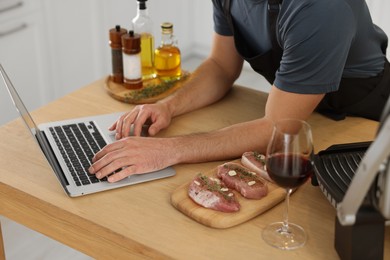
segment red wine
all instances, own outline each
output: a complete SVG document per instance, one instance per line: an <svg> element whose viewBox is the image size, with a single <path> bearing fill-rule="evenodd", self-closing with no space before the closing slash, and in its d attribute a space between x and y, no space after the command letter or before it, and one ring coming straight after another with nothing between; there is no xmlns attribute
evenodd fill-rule
<svg viewBox="0 0 390 260"><path fill-rule="evenodd" d="M267 171L272 180L277 184L282 187L287 188L292 188L297 187L303 184L313 173L313 167L311 161L299 155L289 154L279 154L269 157L267 160L266 167L267 165Z"/></svg>

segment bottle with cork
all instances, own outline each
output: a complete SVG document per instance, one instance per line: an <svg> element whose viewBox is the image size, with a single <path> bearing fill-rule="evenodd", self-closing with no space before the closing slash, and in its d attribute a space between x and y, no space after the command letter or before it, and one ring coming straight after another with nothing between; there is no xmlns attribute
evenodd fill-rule
<svg viewBox="0 0 390 260"><path fill-rule="evenodd" d="M161 24L161 43L159 47L155 49L155 67L158 77L164 80L175 80L180 79L181 73L181 55L180 50L177 45L177 41L173 33L173 23L166 22Z"/></svg>
<svg viewBox="0 0 390 260"><path fill-rule="evenodd" d="M123 71L122 50L122 46L121 39L122 35L126 34L127 30L123 28L120 27L120 25L116 25L115 28L110 29L109 32L109 44L111 48L111 55L112 67L111 80L116 83L122 84L123 82Z"/></svg>
<svg viewBox="0 0 390 260"><path fill-rule="evenodd" d="M141 35L141 51L142 73L142 77L145 81L145 79L151 79L156 77L154 66L154 48L153 23L151 18L149 15L148 10L146 4L147 0L137 0L138 4L137 13L136 17L132 20L132 24L134 32Z"/></svg>
<svg viewBox="0 0 390 260"><path fill-rule="evenodd" d="M129 33L122 35L122 40L123 62L124 82L124 86L129 89L137 89L142 88L143 84L142 79L141 50L141 38L139 34L134 33L134 31L130 29Z"/></svg>

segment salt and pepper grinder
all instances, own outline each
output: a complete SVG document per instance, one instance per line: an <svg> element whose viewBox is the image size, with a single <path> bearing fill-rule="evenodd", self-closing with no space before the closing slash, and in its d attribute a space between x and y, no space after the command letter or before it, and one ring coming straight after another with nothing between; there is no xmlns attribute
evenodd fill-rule
<svg viewBox="0 0 390 260"><path fill-rule="evenodd" d="M110 38L109 44L111 48L112 69L111 78L113 82L121 84L123 83L123 71L122 50L122 44L121 39L122 35L126 34L127 30L123 28L120 27L120 25L116 25L116 27L109 30L109 40Z"/></svg>
<svg viewBox="0 0 390 260"><path fill-rule="evenodd" d="M124 86L129 89L138 89L143 87L142 79L142 75L141 52L141 39L140 35L136 33L132 30L130 30L129 33L122 35L123 72L124 72Z"/></svg>

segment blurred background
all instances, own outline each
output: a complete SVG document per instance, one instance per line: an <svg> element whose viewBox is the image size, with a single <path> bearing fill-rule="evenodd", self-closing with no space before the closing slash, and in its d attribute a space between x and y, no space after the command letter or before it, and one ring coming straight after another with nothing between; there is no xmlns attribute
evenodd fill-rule
<svg viewBox="0 0 390 260"><path fill-rule="evenodd" d="M111 71L111 50L109 46L109 29L119 25L130 30L131 20L136 16L137 6L136 0L12 0L0 0L0 61L29 109L33 110L47 103L79 88L109 75ZM147 5L154 24L155 47L160 43L160 23L165 22L172 22L182 55L182 68L191 71L209 54L213 32L212 11L212 4L210 0L166 0L162 1L148 0ZM4 236L7 259L90 259L89 257L7 219L0 216ZM390 36L390 0L367 0L374 22L378 25ZM268 92L269 85L262 77L255 73L245 64L243 72L237 84ZM0 125L14 119L17 115L2 81L0 81Z"/></svg>
<svg viewBox="0 0 390 260"><path fill-rule="evenodd" d="M0 0L0 62L7 72L29 109L33 110L51 101L92 82L107 76L111 70L111 61L108 30L118 25L130 30L131 20L135 17L137 10L137 0L85 0L81 1L73 0ZM174 33L178 40L182 55L183 67L190 70L209 54L213 32L212 11L212 4L210 0L170 0L158 1L150 0L146 3L154 24L155 47L160 43L160 24L167 21L174 23ZM390 35L390 16L386 15L390 9L390 0L367 0L375 23L379 25ZM1 82L0 93L0 125L14 119L17 114ZM267 87L261 77L255 77L246 64L247 73L254 81L259 80L259 85L254 82L248 87L255 87L260 86L260 90L267 91ZM243 83L252 82L248 80Z"/></svg>
<svg viewBox="0 0 390 260"><path fill-rule="evenodd" d="M110 29L118 25L130 30L131 20L135 17L137 10L137 0L112 0L108 1L100 0L0 0L0 62L7 72L29 109L33 110L51 101L92 82L107 76L111 70L111 56L108 33ZM160 43L160 24L167 21L174 23L174 33L178 40L182 55L184 69L192 70L198 64L209 54L213 32L212 11L212 4L210 0L168 0L160 1L150 0L146 3L154 24L155 47ZM390 10L390 0L367 0L374 22L379 25L390 35L390 16L386 15ZM17 114L1 81L0 88L0 125L5 123L15 118ZM260 77L254 74L246 63L244 76L251 77L241 83L267 92L267 83Z"/></svg>
<svg viewBox="0 0 390 260"><path fill-rule="evenodd" d="M108 1L100 0L0 0L0 62L5 69L29 109L35 109L74 90L106 76L111 72L111 50L109 46L109 30L117 25L130 29L132 19L136 16L137 8L137 0L112 0ZM170 0L158 1L146 1L153 23L156 48L160 42L160 24L167 21L173 23L174 29L182 54L183 62L193 57L203 57L208 54L213 30L211 1ZM1 114L0 125L16 117L16 112L1 81L0 94L0 108Z"/></svg>

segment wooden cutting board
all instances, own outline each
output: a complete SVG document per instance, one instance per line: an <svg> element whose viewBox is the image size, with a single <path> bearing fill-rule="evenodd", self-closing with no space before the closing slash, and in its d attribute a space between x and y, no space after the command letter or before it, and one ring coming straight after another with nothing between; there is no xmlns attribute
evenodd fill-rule
<svg viewBox="0 0 390 260"><path fill-rule="evenodd" d="M198 222L207 226L215 228L228 228L245 222L261 214L281 202L285 200L285 189L282 188L272 183L268 183L268 192L267 196L259 200L254 200L246 199L236 192L236 196L241 206L240 211L232 213L227 213L205 208L195 203L188 195L188 188L190 183L185 183L177 188L171 195L171 204L177 209L189 217ZM217 172L217 168L216 168L202 174L209 176L215 176Z"/></svg>
<svg viewBox="0 0 390 260"><path fill-rule="evenodd" d="M153 103L166 97L170 95L182 87L184 82L185 82L190 78L190 73L186 71L182 71L182 77L178 80L174 80L168 81L157 78L152 79L144 81L142 89L127 89L124 85L113 82L110 76L106 78L104 87L110 96L118 100L126 103L135 104L142 104Z"/></svg>

